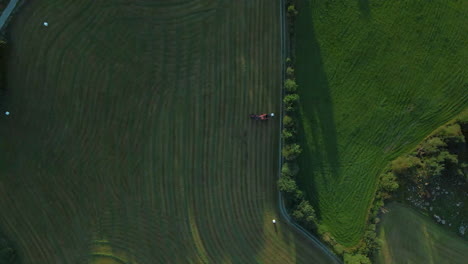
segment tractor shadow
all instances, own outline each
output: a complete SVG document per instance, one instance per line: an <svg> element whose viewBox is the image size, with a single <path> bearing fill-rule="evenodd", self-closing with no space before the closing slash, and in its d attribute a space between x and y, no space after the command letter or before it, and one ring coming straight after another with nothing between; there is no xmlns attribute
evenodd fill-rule
<svg viewBox="0 0 468 264"><path fill-rule="evenodd" d="M315 209L318 219L322 219L321 211L319 206L321 194L327 193L332 194L333 190L332 188L339 175L340 162L339 157L336 128L334 117L333 105L327 76L325 70L320 47L315 30L311 8L305 1L301 1L303 5L298 20L297 50L298 52L296 64L296 69L301 105L299 117L301 119L299 131L301 145L303 148L303 153L299 161L300 169L299 185L306 191L307 197Z"/></svg>

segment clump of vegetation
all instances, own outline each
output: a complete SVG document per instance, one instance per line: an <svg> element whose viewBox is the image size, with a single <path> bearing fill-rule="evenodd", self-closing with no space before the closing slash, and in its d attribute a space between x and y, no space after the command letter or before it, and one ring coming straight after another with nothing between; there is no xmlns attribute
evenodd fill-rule
<svg viewBox="0 0 468 264"><path fill-rule="evenodd" d="M464 113L457 119L441 127L423 141L410 153L400 157L393 162L391 168L386 174L395 175L403 187L396 198L401 202L408 203L441 224L456 232L462 237L466 237L468 214L468 199L465 194L468 189L468 147L466 141L468 133L468 123L465 119L468 114Z"/></svg>
<svg viewBox="0 0 468 264"><path fill-rule="evenodd" d="M292 76L288 75L288 79L286 79L284 86L286 91L292 93L297 91L297 89L298 85L296 83L294 79L290 79L291 77ZM293 69L290 67L288 67L288 69Z"/></svg>
<svg viewBox="0 0 468 264"><path fill-rule="evenodd" d="M290 113L296 111L296 106L299 101L299 95L294 93L295 94L289 94L285 96L283 101L284 103L284 108L287 113Z"/></svg>
<svg viewBox="0 0 468 264"><path fill-rule="evenodd" d="M344 253L344 262L347 264L371 264L371 263L370 259L366 256L361 254L355 253L357 254L350 254L346 253L345 255Z"/></svg>
<svg viewBox="0 0 468 264"><path fill-rule="evenodd" d="M284 162L282 166L282 170L281 171L282 175L290 177L292 177L296 176L299 171L299 167L297 163L295 162Z"/></svg>
<svg viewBox="0 0 468 264"><path fill-rule="evenodd" d="M295 123L292 117L287 115L286 114L283 118L283 126L286 128L282 131L290 131L290 129L294 127Z"/></svg>

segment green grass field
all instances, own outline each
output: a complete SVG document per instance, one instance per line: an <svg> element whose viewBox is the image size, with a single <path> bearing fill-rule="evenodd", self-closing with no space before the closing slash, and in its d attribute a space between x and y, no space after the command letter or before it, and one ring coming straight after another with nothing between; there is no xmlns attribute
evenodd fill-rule
<svg viewBox="0 0 468 264"><path fill-rule="evenodd" d="M379 238L384 242L381 249L375 260L376 263L399 263L403 264L408 263L465 263L468 256L468 242L454 235L433 222L433 220L421 214L410 208L397 203L393 203L385 207L390 211L383 215L381 224L379 230Z"/></svg>
<svg viewBox="0 0 468 264"><path fill-rule="evenodd" d="M316 209L322 224L327 227L338 242L348 247L354 246L360 239L365 225L366 217L376 186L376 179L383 168L394 158L413 147L433 130L454 116L468 105L468 70L465 65L468 60L468 37L466 33L468 1L365 1L313 1L299 0L297 31L296 70L302 103L302 122L305 136L303 140L304 152L301 162L301 181Z"/></svg>
<svg viewBox="0 0 468 264"><path fill-rule="evenodd" d="M12 114L0 117L0 213L0 227L16 243L23 263L149 263L329 263L324 254L279 219L276 179L278 174L278 120L266 123L253 123L247 116L252 112L279 111L281 76L279 5L268 0L223 1L207 0L140 0L132 1L110 0L36 0L25 5L12 22L10 32L11 55L9 61L8 85L2 106ZM270 221L274 218L279 220L275 228ZM49 23L48 27L41 26L44 21Z"/></svg>

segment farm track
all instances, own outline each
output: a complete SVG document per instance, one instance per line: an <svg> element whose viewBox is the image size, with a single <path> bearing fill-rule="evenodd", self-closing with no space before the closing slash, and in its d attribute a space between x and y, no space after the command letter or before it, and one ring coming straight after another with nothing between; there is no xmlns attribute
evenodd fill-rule
<svg viewBox="0 0 468 264"><path fill-rule="evenodd" d="M0 121L0 147L4 153L0 162L1 227L18 245L21 258L26 263L97 263L104 260L114 263L290 263L331 262L327 255L281 220L275 228L270 221L278 216L276 185L278 137L278 122L253 123L246 117L250 112L279 111L277 87L281 86L280 35L277 29L279 10L268 1L231 1L227 2L195 0L177 1L120 1L63 0L30 2L13 21L11 31L12 54L9 65L9 83L5 105L13 115ZM47 19L49 27L40 26Z"/></svg>

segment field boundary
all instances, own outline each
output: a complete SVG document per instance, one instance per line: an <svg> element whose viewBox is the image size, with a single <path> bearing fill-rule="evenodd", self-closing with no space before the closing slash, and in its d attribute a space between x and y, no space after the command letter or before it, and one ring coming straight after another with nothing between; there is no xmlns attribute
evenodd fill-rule
<svg viewBox="0 0 468 264"><path fill-rule="evenodd" d="M283 104L284 92L283 86L285 79L285 61L287 57L286 50L286 45L288 40L286 36L286 31L285 27L286 23L285 13L286 13L284 0L279 0L280 8L279 7L280 17L280 36L281 44L280 53L281 59L281 77L280 94L279 135L279 148L278 179L280 178L281 174L281 169L283 162L282 150L283 142L282 135L281 137L283 126L282 121L284 114ZM314 235L295 222L287 212L283 196L281 192L282 191L278 191L278 201L280 213L285 220L290 225L297 231L303 235L311 241L315 245L327 255L337 263L344 263L334 253L330 251L326 245L324 244Z"/></svg>

